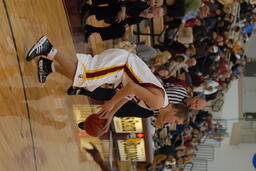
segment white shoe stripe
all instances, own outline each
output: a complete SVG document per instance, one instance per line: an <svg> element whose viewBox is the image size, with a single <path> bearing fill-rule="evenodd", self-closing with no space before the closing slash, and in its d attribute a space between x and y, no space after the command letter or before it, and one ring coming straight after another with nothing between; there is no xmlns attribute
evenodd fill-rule
<svg viewBox="0 0 256 171"><path fill-rule="evenodd" d="M42 71L43 69L43 60L40 60L39 63L39 71Z"/></svg>
<svg viewBox="0 0 256 171"><path fill-rule="evenodd" d="M39 76L39 82L42 83L43 83L43 79L45 74L44 75L45 71L43 69L43 60L40 60L39 63L39 72L38 70L39 74L38 72Z"/></svg>
<svg viewBox="0 0 256 171"><path fill-rule="evenodd" d="M30 50L28 56L30 56L33 51L39 47L43 45L42 44L48 39L46 38L48 37L44 36L37 42L36 42ZM37 51L37 53L38 53L38 52Z"/></svg>

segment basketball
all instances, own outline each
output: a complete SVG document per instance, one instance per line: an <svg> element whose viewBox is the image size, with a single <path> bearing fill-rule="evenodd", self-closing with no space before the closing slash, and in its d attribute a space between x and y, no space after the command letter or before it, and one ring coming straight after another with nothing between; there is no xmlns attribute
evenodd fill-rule
<svg viewBox="0 0 256 171"><path fill-rule="evenodd" d="M88 116L85 121L84 126L84 127L86 131L89 135L94 137L98 137L104 134L103 128L106 123L106 119L100 119L97 114L93 114L89 116Z"/></svg>

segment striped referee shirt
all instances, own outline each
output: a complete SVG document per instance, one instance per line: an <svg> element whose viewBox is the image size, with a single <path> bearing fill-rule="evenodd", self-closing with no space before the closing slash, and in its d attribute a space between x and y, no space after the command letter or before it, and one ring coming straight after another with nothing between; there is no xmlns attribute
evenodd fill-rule
<svg viewBox="0 0 256 171"><path fill-rule="evenodd" d="M168 97L168 100L169 104L176 104L183 103L183 100L186 98L190 97L190 96L184 87L177 85L173 85L172 84L164 86L166 93ZM153 110L155 118L157 115L158 117L159 111L160 110Z"/></svg>
<svg viewBox="0 0 256 171"><path fill-rule="evenodd" d="M190 97L185 88L181 86L175 85L168 85L164 87L168 97L169 104L176 104L183 103L183 99Z"/></svg>

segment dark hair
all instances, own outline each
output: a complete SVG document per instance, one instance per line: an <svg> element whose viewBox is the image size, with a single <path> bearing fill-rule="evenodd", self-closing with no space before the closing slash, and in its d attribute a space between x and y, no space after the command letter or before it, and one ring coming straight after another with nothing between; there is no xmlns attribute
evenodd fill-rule
<svg viewBox="0 0 256 171"><path fill-rule="evenodd" d="M168 66L164 65L162 65L157 68L157 72L159 72L161 70L165 70L169 71Z"/></svg>
<svg viewBox="0 0 256 171"><path fill-rule="evenodd" d="M204 20L199 17L197 17L195 18L201 22L201 24L203 24L205 23Z"/></svg>
<svg viewBox="0 0 256 171"><path fill-rule="evenodd" d="M186 122L188 120L189 116L189 108L183 104L173 104L173 107L179 110L178 111L178 112L174 115L185 120L183 121Z"/></svg>
<svg viewBox="0 0 256 171"><path fill-rule="evenodd" d="M170 59L176 62L183 62L185 59L185 57L181 55L177 55L174 57Z"/></svg>

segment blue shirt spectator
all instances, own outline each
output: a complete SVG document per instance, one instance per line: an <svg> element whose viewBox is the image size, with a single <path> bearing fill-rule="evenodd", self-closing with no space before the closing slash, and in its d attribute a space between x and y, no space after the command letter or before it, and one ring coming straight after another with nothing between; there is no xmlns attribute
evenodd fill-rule
<svg viewBox="0 0 256 171"><path fill-rule="evenodd" d="M183 17L182 22L184 23L188 20L194 18L196 18L200 10L198 9L193 11L192 11Z"/></svg>
<svg viewBox="0 0 256 171"><path fill-rule="evenodd" d="M242 33L245 34L251 34L252 33L254 29L254 25L252 24L248 24L250 25L247 25L243 28Z"/></svg>

